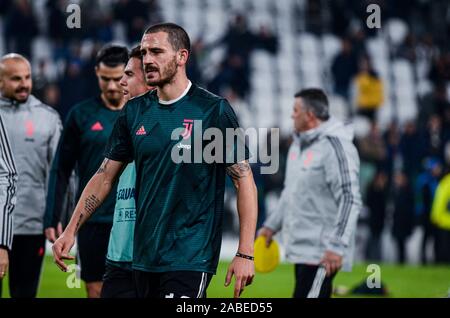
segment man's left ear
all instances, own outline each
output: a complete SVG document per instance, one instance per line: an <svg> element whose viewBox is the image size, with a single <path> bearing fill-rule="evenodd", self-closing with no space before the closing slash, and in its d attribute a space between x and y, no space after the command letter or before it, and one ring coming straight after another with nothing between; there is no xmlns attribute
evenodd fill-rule
<svg viewBox="0 0 450 318"><path fill-rule="evenodd" d="M309 110L307 111L308 119L311 120L315 119L315 116L313 112Z"/></svg>
<svg viewBox="0 0 450 318"><path fill-rule="evenodd" d="M188 55L189 53L185 50L181 50L178 54L178 62L184 64L186 64L188 59Z"/></svg>

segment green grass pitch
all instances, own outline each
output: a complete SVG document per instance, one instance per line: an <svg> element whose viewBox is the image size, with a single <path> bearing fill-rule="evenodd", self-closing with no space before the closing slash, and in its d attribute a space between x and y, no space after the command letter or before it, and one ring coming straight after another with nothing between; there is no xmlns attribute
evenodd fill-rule
<svg viewBox="0 0 450 318"><path fill-rule="evenodd" d="M386 285L389 291L389 297L418 297L431 298L447 297L450 286L450 266L435 267L407 266L389 265L380 265L382 282ZM266 274L257 273L252 285L247 287L242 295L243 298L258 298L291 297L294 285L294 269L292 264L280 264L274 272ZM67 280L72 281L69 273L62 273L52 261L52 257L46 256L38 294L38 298L83 298L86 294L83 283L81 283L81 288L67 288ZM219 298L231 298L233 294L233 286L224 287L224 282L228 262L221 262L217 271L208 289L208 297ZM339 273L334 282L334 286L343 286L351 288L366 280L370 274L366 272L367 264L357 264L351 273ZM3 283L3 297L9 297L6 277Z"/></svg>

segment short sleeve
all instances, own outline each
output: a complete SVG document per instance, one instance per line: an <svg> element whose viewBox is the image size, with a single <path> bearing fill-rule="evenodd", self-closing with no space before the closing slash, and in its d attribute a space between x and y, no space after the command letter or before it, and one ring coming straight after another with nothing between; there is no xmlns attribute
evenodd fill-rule
<svg viewBox="0 0 450 318"><path fill-rule="evenodd" d="M220 113L219 122L223 135L225 136L224 141L224 163L228 166L247 160L251 157L250 152L246 144L245 137L245 132L240 126L236 115L230 104L226 100L222 100L220 106Z"/></svg>
<svg viewBox="0 0 450 318"><path fill-rule="evenodd" d="M122 162L129 162L133 161L133 148L127 120L127 111L128 107L126 105L120 114L116 121L105 151L105 157L112 160Z"/></svg>

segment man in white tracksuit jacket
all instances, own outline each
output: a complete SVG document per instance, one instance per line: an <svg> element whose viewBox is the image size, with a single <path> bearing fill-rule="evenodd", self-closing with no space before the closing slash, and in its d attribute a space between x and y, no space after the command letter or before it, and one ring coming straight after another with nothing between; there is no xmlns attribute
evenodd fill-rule
<svg viewBox="0 0 450 318"><path fill-rule="evenodd" d="M282 237L286 250L286 260L295 264L296 284L294 294L294 298L315 297L326 298L332 295L332 280L339 269L350 270L352 265L356 225L361 206L361 199L359 183L359 157L353 142L353 131L348 126L329 116L329 109L327 97L320 89L307 89L296 93L293 117L295 130L294 139L289 151L285 182L278 209L269 216L258 234L265 236L268 244L276 232L282 230Z"/></svg>
<svg viewBox="0 0 450 318"><path fill-rule="evenodd" d="M12 298L32 298L36 296L45 248L45 238L43 226L48 178L50 169L61 131L61 123L58 113L49 106L45 105L31 94L32 88L32 78L30 62L22 55L11 53L0 58L0 114L3 120L4 127L8 134L12 154L14 158L18 176L13 228L9 235L13 232L12 243L9 253L9 290Z"/></svg>

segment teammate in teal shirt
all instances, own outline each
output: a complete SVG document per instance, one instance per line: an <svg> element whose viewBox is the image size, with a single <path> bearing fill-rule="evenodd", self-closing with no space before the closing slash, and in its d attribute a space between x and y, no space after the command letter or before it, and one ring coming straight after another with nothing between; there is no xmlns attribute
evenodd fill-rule
<svg viewBox="0 0 450 318"><path fill-rule="evenodd" d="M153 26L146 31L140 43L147 84L157 86L156 90L129 101L117 120L106 153L106 158L96 174L87 185L68 226L54 246L55 261L63 270L67 268L63 260L71 258L68 253L73 244L73 238L79 227L104 199L126 163L136 160L136 220L133 251L133 267L138 297L205 297L208 284L217 267L221 243L225 180L226 173L231 177L236 188L240 226L239 244L236 255L228 269L226 280L227 287L235 274L234 296L238 298L246 285L250 284L254 276L253 249L257 215L257 191L248 161L248 150L240 152L242 140L234 137L230 148L224 139L220 158L208 163L204 159L199 163L177 162L172 154L177 151L185 157L195 158L210 146L210 142L202 141L199 148L191 142L209 128L214 128L225 136L226 130L239 127L235 113L227 101L191 83L186 76L186 65L190 50L189 37L182 28L174 24L167 23ZM176 141L172 138L180 135Z"/></svg>
<svg viewBox="0 0 450 318"><path fill-rule="evenodd" d="M135 189L136 177L136 170L135 163L131 162L124 170L119 180L117 191L116 201L113 224L109 241L107 258L107 262L123 268L131 269L131 266L133 254L133 244L134 228L136 217Z"/></svg>

